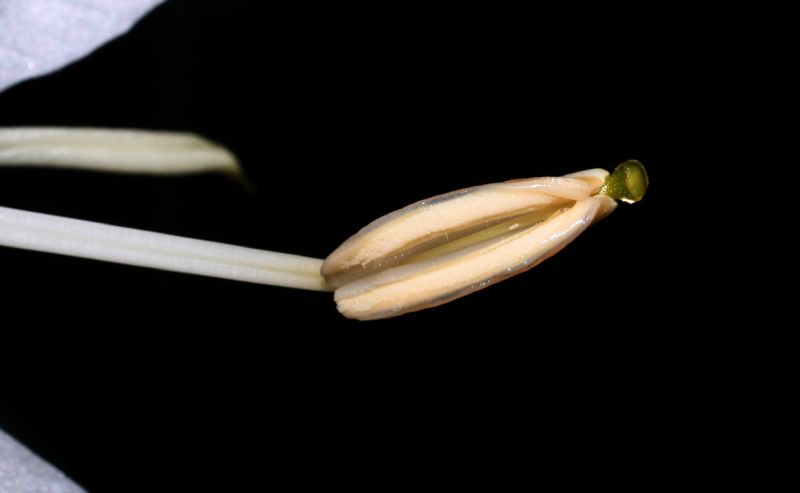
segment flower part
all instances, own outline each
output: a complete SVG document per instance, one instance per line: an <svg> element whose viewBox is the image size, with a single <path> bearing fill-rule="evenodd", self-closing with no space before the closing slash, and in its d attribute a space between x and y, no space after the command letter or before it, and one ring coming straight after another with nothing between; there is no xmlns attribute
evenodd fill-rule
<svg viewBox="0 0 800 493"><path fill-rule="evenodd" d="M73 482L61 472L37 456L0 429L0 492L29 493L44 493L48 492L71 493L86 493L83 489Z"/></svg>
<svg viewBox="0 0 800 493"><path fill-rule="evenodd" d="M20 81L54 71L84 56L111 39L128 31L135 22L163 0L3 0L0 4L0 92Z"/></svg>
<svg viewBox="0 0 800 493"><path fill-rule="evenodd" d="M649 182L649 178L644 167L639 161L633 160L628 160L617 166L614 171L607 179L599 193L627 203L634 203L640 201L645 195Z"/></svg>
<svg viewBox="0 0 800 493"><path fill-rule="evenodd" d="M0 206L0 246L24 249L178 272L263 284L303 289L325 291L329 289L320 275L321 259L256 249L117 226L8 208Z"/></svg>
<svg viewBox="0 0 800 493"><path fill-rule="evenodd" d="M599 193L610 175L603 169L593 169L560 177L535 178L473 187L423 200L374 221L344 243L325 260L321 271L329 285L336 288L335 297L338 309L347 317L364 320L386 318L443 304L529 269L561 250L591 224L613 211L616 206L615 199Z"/></svg>
<svg viewBox="0 0 800 493"><path fill-rule="evenodd" d="M40 127L0 128L0 166L44 166L110 172L120 172L150 174L181 174L211 171L217 171L241 178L241 169L234 154L225 147L192 133L118 129Z"/></svg>

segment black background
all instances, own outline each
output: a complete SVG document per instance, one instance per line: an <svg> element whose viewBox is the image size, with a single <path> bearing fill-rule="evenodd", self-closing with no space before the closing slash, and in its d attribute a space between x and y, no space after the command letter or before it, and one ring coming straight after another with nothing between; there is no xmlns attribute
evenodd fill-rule
<svg viewBox="0 0 800 493"><path fill-rule="evenodd" d="M588 11L573 5L560 12L506 7L354 7L307 5L257 9L250 2L167 1L133 31L57 74L21 84L0 95L0 125L108 126L193 131L225 144L237 154L256 190L252 193L218 175L158 178L46 170L2 169L1 205L322 258L368 221L418 199L471 185L612 166L630 157L644 161L652 187L643 203L622 207L554 258L525 275L439 308L381 322L359 323L340 317L329 295L210 279L0 248L3 295L0 335L0 425L91 491L266 491L284 479L349 484L371 471L384 471L381 485L435 470L443 478L523 478L536 466L582 470L600 464L612 475L629 468L671 471L739 459L766 459L779 466L796 454L796 347L790 343L793 264L789 264L796 95L776 48L785 45L778 28L765 37L753 30L772 21L685 12Z"/></svg>

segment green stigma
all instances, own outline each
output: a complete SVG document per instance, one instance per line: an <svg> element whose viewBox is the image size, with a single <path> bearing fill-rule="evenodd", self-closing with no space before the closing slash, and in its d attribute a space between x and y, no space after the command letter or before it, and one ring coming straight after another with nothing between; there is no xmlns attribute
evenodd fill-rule
<svg viewBox="0 0 800 493"><path fill-rule="evenodd" d="M649 183L648 177L645 168L639 161L633 160L628 160L617 166L614 170L607 178L604 184L598 193L606 195L614 199L621 200L628 203L634 203L640 201L644 196Z"/></svg>

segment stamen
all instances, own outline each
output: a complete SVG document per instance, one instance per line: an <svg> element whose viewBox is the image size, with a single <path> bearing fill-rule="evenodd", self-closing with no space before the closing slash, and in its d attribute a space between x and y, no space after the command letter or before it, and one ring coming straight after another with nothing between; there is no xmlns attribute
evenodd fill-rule
<svg viewBox="0 0 800 493"><path fill-rule="evenodd" d="M0 166L41 166L91 170L96 171L154 174L180 174L215 171L240 176L242 172L235 156L223 146L191 133L167 132L121 129L22 127L18 128L0 128Z"/></svg>

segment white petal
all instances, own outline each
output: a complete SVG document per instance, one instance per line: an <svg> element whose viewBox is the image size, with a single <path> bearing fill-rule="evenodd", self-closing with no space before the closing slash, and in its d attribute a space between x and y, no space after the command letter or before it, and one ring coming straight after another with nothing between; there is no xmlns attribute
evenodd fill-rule
<svg viewBox="0 0 800 493"><path fill-rule="evenodd" d="M138 19L164 0L3 0L0 4L0 91L20 81L54 71L86 55L107 41L128 31Z"/></svg>
<svg viewBox="0 0 800 493"><path fill-rule="evenodd" d="M52 466L34 454L29 450L0 429L0 492L17 493L85 493L85 491Z"/></svg>

